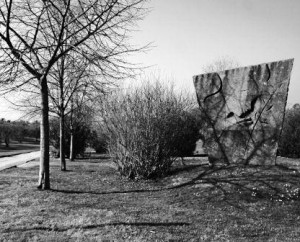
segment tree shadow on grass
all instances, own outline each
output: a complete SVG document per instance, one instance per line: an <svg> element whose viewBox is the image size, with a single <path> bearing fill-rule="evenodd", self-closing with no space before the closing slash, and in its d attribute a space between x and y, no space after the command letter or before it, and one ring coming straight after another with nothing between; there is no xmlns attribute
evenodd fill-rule
<svg viewBox="0 0 300 242"><path fill-rule="evenodd" d="M160 192L160 191L172 189L182 187L180 186L173 186L168 185L159 188L147 189L139 189L125 190L121 190L103 191L99 192L88 190L83 190L85 191L79 190L58 189L51 189L51 191L60 193L71 194L86 194L101 195L118 194L139 193ZM188 165L184 166L176 167L166 176L166 179L176 175L179 175L184 172L190 172L195 170L195 169L203 167L206 170L210 170L202 164L200 165ZM194 184L194 180L190 180L192 181L182 184L184 186L186 186ZM98 171L94 170L86 170L84 172L92 173ZM162 181L158 179L159 180L152 180L155 181Z"/></svg>
<svg viewBox="0 0 300 242"><path fill-rule="evenodd" d="M222 197L223 201L230 203L235 206L239 207L237 203L231 203L234 201L256 202L262 199L276 201L283 201L300 200L300 180L299 173L292 169L284 168L284 169L278 166L250 166L252 165L245 166L231 165L212 169L207 169L188 181L169 188L167 189L176 189L188 186L208 187L209 192L204 195L207 199L211 199L213 194L218 193L218 197Z"/></svg>
<svg viewBox="0 0 300 242"><path fill-rule="evenodd" d="M300 180L299 173L294 170L277 166L256 166L252 165L244 166L239 165L221 166L212 168L204 165L189 165L184 167L176 167L166 178L162 183L167 184L159 188L124 190L100 191L87 191L59 189L52 189L53 192L72 194L88 194L101 195L118 194L141 193L148 193L165 191L170 190L176 190L190 192L186 187L191 187L199 193L203 199L209 201L213 199L222 200L238 207L236 201L255 202L262 199L279 201L300 200ZM182 178L181 182L174 185L173 180L178 178Z"/></svg>
<svg viewBox="0 0 300 242"><path fill-rule="evenodd" d="M63 232L67 231L71 229L91 229L102 228L108 226L125 226L146 227L161 227L182 226L188 226L191 224L187 222L112 222L110 223L94 224L90 225L80 226L56 227L50 226L52 227L40 226L35 226L27 228L9 228L4 230L3 233L9 233L18 231L19 232L23 232L39 230L46 231Z"/></svg>
<svg viewBox="0 0 300 242"><path fill-rule="evenodd" d="M202 164L198 164L196 165L191 165L179 166L172 169L168 174L168 176L172 176L177 175L183 172L188 172L192 171L197 168L206 166Z"/></svg>
<svg viewBox="0 0 300 242"><path fill-rule="evenodd" d="M186 182L176 185L171 185L155 189L140 189L124 190L102 191L104 192L86 191L75 190L59 189L51 189L51 191L60 193L73 194L86 194L101 195L118 194L139 193L160 192L160 191L176 189L180 188L197 184L197 181L201 180L201 179L222 169L224 168L220 168L210 169L209 167L201 165L188 165L190 166L178 167L180 168L175 168L171 174L168 174L167 178L176 175L180 175L180 173L187 171L192 171L197 168L202 167L203 171L198 174L195 178L190 179Z"/></svg>
<svg viewBox="0 0 300 242"><path fill-rule="evenodd" d="M164 190L165 189L137 189L133 190L117 191L106 191L102 192L86 191L67 190L61 189L51 189L51 191L60 193L71 194L84 194L101 195L118 194L138 193L142 193L157 192Z"/></svg>
<svg viewBox="0 0 300 242"><path fill-rule="evenodd" d="M111 157L107 154L90 153L85 153L84 155L77 158L76 161L80 162L81 161L94 163L98 163L100 161L105 160L109 160Z"/></svg>

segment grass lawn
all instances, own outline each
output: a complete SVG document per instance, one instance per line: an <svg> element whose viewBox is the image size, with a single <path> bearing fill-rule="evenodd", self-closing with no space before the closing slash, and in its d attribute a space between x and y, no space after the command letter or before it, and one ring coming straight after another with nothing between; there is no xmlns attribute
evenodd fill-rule
<svg viewBox="0 0 300 242"><path fill-rule="evenodd" d="M4 143L0 143L0 158L3 157L11 156L29 152L35 151L39 150L40 144L39 146L39 141L36 142L35 139L31 138L27 138L21 143L20 143L16 141L11 141L9 147L6 147Z"/></svg>
<svg viewBox="0 0 300 242"><path fill-rule="evenodd" d="M51 160L51 182L52 190L42 191L36 189L38 167L12 168L0 172L0 241L143 241L286 241L299 241L300 235L300 205L299 201L300 191L300 177L298 171L279 167L237 167L233 166L213 171L209 170L207 166L199 164L199 160L189 160L186 167L175 166L171 174L166 178L155 181L131 181L119 176L109 159L101 157L97 159L80 160L68 164L68 172L61 172L56 160Z"/></svg>

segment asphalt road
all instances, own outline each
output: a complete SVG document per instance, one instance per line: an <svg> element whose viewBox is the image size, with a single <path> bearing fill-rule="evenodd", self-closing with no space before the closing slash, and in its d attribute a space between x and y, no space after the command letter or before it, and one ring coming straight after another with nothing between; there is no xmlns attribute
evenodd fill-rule
<svg viewBox="0 0 300 242"><path fill-rule="evenodd" d="M26 153L13 156L0 158L0 171L8 168L21 165L30 161L36 159L40 157L40 151L36 151L34 152Z"/></svg>

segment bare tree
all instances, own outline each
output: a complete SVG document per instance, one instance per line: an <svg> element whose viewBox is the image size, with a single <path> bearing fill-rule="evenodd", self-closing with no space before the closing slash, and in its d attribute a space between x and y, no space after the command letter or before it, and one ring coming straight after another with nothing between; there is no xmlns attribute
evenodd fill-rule
<svg viewBox="0 0 300 242"><path fill-rule="evenodd" d="M49 112L55 116L58 116L60 121L60 142L59 140L60 146L59 150L60 158L61 170L66 172L66 166L65 151L66 147L65 136L65 120L68 115L70 116L71 149L70 158L71 162L75 158L73 149L74 137L74 129L83 122L86 122L84 114L88 115L92 114L92 105L89 104L94 97L107 92L114 83L106 81L99 81L100 76L89 68L89 63L84 59L77 55L72 55L68 54L60 59L53 67L48 76L49 96ZM40 113L40 107L38 102L39 96L37 85L32 84L29 88L22 90L26 93L25 98L21 99L20 102L16 103L11 102L18 110L22 109L26 115L24 116L34 117Z"/></svg>
<svg viewBox="0 0 300 242"><path fill-rule="evenodd" d="M80 95L77 94L72 97L71 107L70 114L70 154L69 158L72 162L75 158L75 152L74 148L75 138L75 130L83 126L90 126L95 111L93 107L93 103L86 99L87 97L83 94L85 93L80 93Z"/></svg>
<svg viewBox="0 0 300 242"><path fill-rule="evenodd" d="M129 32L136 21L142 18L145 12L143 6L146 0L106 0L102 1L94 0L3 0L0 4L0 79L2 83L12 84L16 89L30 83L34 83L39 86L42 113L41 124L41 155L38 188L50 189L49 158L49 99L48 78L54 65L69 53L75 53L86 59L94 70L101 74L102 78L122 78L129 75L132 68L124 59L127 54L142 50L131 46L127 42Z"/></svg>
<svg viewBox="0 0 300 242"><path fill-rule="evenodd" d="M71 102L75 94L77 95L81 92L86 97L87 89L95 82L91 81L94 80L93 73L89 72L88 64L85 59L79 58L75 58L79 55L71 56L73 55L66 55L54 66L54 70L51 74L50 88L49 92L50 102L53 107L52 111L59 117L60 121L60 156L61 170L66 172L65 147L65 118L69 113L73 112Z"/></svg>
<svg viewBox="0 0 300 242"><path fill-rule="evenodd" d="M215 72L220 71L224 71L224 70L236 68L240 66L238 62L232 58L231 57L223 56L202 67L202 71L205 73Z"/></svg>

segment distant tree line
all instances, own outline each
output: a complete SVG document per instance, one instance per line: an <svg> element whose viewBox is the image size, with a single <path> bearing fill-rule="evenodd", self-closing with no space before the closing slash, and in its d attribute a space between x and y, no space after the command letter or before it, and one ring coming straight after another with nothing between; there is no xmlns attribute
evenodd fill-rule
<svg viewBox="0 0 300 242"><path fill-rule="evenodd" d="M295 104L292 108L288 108L285 113L285 117L282 131L279 143L278 151L278 155L286 157L295 158L300 158L300 104Z"/></svg>
<svg viewBox="0 0 300 242"><path fill-rule="evenodd" d="M0 144L4 143L6 147L9 147L12 140L17 141L21 144L25 139L26 138L30 137L33 141L38 142L40 135L40 124L38 121L32 122L24 121L22 120L18 121L14 121L6 120L2 117L0 120Z"/></svg>

